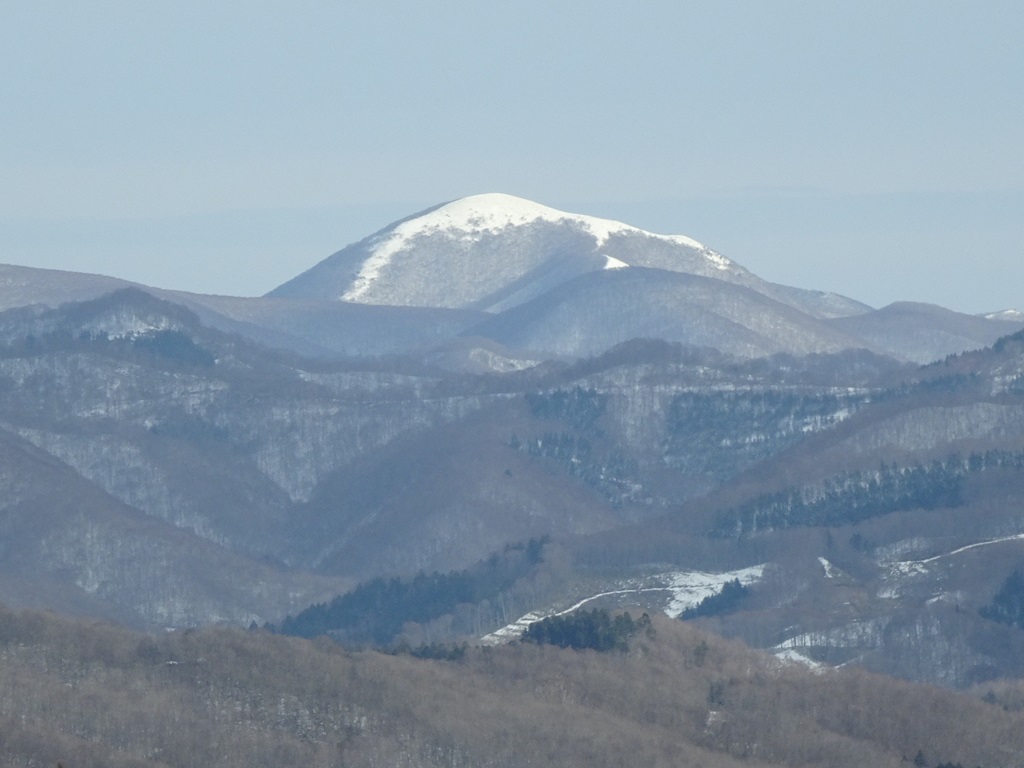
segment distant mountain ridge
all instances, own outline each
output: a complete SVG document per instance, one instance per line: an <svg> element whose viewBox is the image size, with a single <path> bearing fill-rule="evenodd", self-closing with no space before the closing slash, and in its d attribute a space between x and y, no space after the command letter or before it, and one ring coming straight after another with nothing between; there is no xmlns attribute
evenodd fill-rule
<svg viewBox="0 0 1024 768"><path fill-rule="evenodd" d="M877 310L839 294L780 285L766 281L687 235L657 235L622 222L561 211L511 195L491 193L462 198L402 219L341 250L260 298L212 296L140 286L116 278L0 265L0 309L94 299L119 287L134 286L193 310L204 324L300 355L319 358L405 356L438 362L449 370L472 372L519 369L553 358L571 360L602 353L632 338L647 338L714 349L742 357L863 349L920 364L987 345L1024 324L1024 316L1012 310L977 317L921 304L903 303Z"/></svg>
<svg viewBox="0 0 1024 768"><path fill-rule="evenodd" d="M861 348L920 363L991 343L1006 332L1013 313L999 313L982 318L950 312L876 310L839 294L778 285L764 280L687 235L657 235L621 222L566 212L506 194L491 193L471 196L436 206L395 223L343 249L270 292L268 298L326 302L350 306L409 307L482 312L496 316L464 329L459 335L489 340L520 351L522 357L580 357L599 353L631 338L656 338L753 357L785 352L796 354Z"/></svg>

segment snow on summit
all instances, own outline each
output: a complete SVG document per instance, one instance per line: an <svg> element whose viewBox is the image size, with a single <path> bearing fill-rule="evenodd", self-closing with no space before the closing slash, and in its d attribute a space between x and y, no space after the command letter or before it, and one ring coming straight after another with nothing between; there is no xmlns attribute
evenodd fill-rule
<svg viewBox="0 0 1024 768"><path fill-rule="evenodd" d="M339 298L346 301L359 301L364 297L397 253L409 250L417 239L437 234L465 242L477 241L482 235L495 235L509 228L525 226L539 222L574 225L587 232L595 239L597 248L602 248L614 234L636 234L655 238L702 251L713 269L728 270L733 266L731 261L707 248L696 240L683 236L657 235L617 221L561 211L522 198L500 193L488 193L458 199L403 222L381 233L370 244L370 255L362 264L352 284ZM624 268L628 263L609 257L605 268Z"/></svg>
<svg viewBox="0 0 1024 768"><path fill-rule="evenodd" d="M525 225L540 221L554 223L567 222L577 224L591 233L596 239L599 247L604 245L612 234L630 232L661 237L617 221L560 211L522 198L500 193L487 193L464 198L451 202L398 226L391 234L391 239L407 240L418 235L439 231L460 231L469 234L496 233L508 227ZM666 238L698 249L705 247L696 241L682 236L670 236Z"/></svg>

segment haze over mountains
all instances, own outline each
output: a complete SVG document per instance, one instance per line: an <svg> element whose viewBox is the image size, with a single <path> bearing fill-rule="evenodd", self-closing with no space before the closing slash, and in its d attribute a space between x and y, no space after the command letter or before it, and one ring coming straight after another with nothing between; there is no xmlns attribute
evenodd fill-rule
<svg viewBox="0 0 1024 768"><path fill-rule="evenodd" d="M706 623L747 643L829 664L854 663L901 676L960 686L1022 672L1020 628L981 615L1021 560L1024 435L1024 320L1011 312L979 318L924 304L897 304L876 310L840 295L771 284L689 237L656 235L620 223L561 212L509 196L490 194L461 199L410 217L338 252L261 298L206 296L132 285L110 277L0 266L0 449L2 455L0 599L153 627L278 622L372 578L479 569L543 540L544 555L496 593L404 625L406 640L481 638L526 615L557 612L583 600L612 605L626 591L650 610L674 613L708 595L693 588L695 575L757 573L747 604Z"/></svg>

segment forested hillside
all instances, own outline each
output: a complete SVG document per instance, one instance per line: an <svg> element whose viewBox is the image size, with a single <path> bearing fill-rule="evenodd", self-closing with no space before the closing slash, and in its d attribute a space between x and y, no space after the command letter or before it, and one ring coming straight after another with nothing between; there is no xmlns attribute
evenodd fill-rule
<svg viewBox="0 0 1024 768"><path fill-rule="evenodd" d="M342 765L364 768L448 766L662 766L829 766L833 768L918 765L1024 766L1024 720L1019 689L1002 684L976 690L978 697L904 683L855 670L814 671L762 655L660 616L632 634L628 650L584 651L530 643L468 650L456 661L438 661L366 651L349 653L330 641L313 642L255 631L213 629L148 635L98 623L63 619L50 614L1 610L0 615L0 766L143 767Z"/></svg>
<svg viewBox="0 0 1024 768"><path fill-rule="evenodd" d="M268 625L268 629L286 634L309 638L326 635L347 645L389 647L413 624L425 625L435 620L448 619L444 637L469 635L495 621L493 616L480 617L480 604L500 603L511 600L508 593L518 580L525 578L542 562L545 539L533 539L528 542L509 546L471 568L447 573L418 574L411 578L378 578L358 584L352 591L336 597L329 602L312 605L294 616L289 615L278 625Z"/></svg>

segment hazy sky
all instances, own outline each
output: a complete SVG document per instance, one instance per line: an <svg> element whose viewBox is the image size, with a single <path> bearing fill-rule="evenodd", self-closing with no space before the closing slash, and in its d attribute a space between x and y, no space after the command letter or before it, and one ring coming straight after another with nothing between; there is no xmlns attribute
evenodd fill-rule
<svg viewBox="0 0 1024 768"><path fill-rule="evenodd" d="M241 295L261 295L347 244L422 208L469 194L499 190L569 210L615 218L654 231L695 237L769 280L845 293L877 307L899 299L929 301L972 313L1024 304L1024 10L1022 2L895 1L807 2L468 2L60 2L0 1L0 262L109 274L163 287Z"/></svg>

